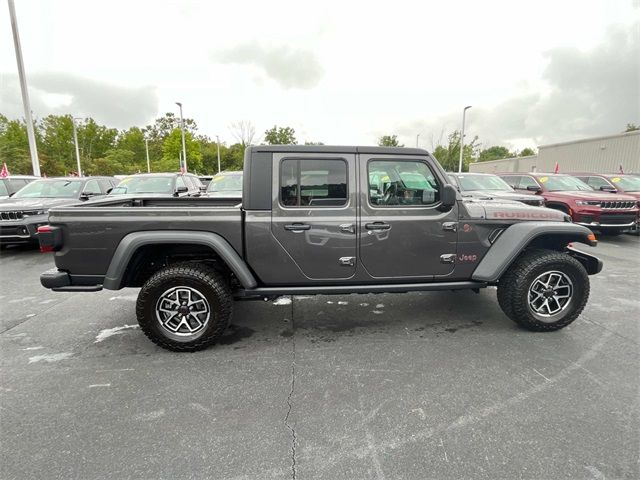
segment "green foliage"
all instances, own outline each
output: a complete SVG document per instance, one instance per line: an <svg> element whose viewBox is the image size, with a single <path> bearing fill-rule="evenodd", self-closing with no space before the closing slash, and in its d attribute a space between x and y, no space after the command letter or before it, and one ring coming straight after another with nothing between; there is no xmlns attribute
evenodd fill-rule
<svg viewBox="0 0 640 480"><path fill-rule="evenodd" d="M179 161L182 150L182 134L180 128L176 128L164 139L162 148L163 154L161 159L152 166L153 171L178 171L180 167ZM185 139L187 162L188 169L192 172L202 172L202 153L200 147L200 143L196 140L191 132L185 131Z"/></svg>
<svg viewBox="0 0 640 480"><path fill-rule="evenodd" d="M378 138L378 146L393 147L404 147L404 145L400 145L396 135L385 135Z"/></svg>
<svg viewBox="0 0 640 480"><path fill-rule="evenodd" d="M275 126L270 129L265 131L265 136L264 138L268 145L294 145L298 143L295 137L295 130L290 127L279 127Z"/></svg>
<svg viewBox="0 0 640 480"><path fill-rule="evenodd" d="M446 171L458 171L460 151L460 132L456 130L449 135L447 145L438 145L432 153ZM462 171L468 171L468 166L472 161L478 148L477 147L478 136L476 136L469 143L465 142L463 156L463 160Z"/></svg>
<svg viewBox="0 0 640 480"><path fill-rule="evenodd" d="M625 133L628 132L640 130L640 126L638 126L632 123L628 123L625 130Z"/></svg>
<svg viewBox="0 0 640 480"><path fill-rule="evenodd" d="M25 124L17 120L9 120L4 116L0 114L0 166L5 162L11 174L33 174Z"/></svg>
<svg viewBox="0 0 640 480"><path fill-rule="evenodd" d="M520 157L531 156L536 155L536 153L534 149L530 148L526 147L528 148L524 148L518 155Z"/></svg>
<svg viewBox="0 0 640 480"><path fill-rule="evenodd" d="M493 146L488 148L481 151L479 155L478 161L482 162L484 161L488 161L507 158L511 158L516 156L516 154L509 151L509 149L503 146Z"/></svg>

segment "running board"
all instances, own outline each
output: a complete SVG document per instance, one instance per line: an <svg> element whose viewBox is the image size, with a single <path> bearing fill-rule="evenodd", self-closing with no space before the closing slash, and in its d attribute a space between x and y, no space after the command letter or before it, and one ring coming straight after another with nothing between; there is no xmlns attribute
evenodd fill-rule
<svg viewBox="0 0 640 480"><path fill-rule="evenodd" d="M261 287L253 289L241 289L234 292L234 296L240 299L245 298L284 295L306 295L357 294L380 293L403 293L417 291L438 291L447 290L478 289L487 287L487 282L467 281L460 282L442 282L407 284L340 285L338 286L333 285L303 286Z"/></svg>

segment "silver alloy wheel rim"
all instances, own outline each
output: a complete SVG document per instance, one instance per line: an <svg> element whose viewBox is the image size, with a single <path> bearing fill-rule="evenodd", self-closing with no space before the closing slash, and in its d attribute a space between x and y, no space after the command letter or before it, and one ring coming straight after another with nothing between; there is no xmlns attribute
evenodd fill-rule
<svg viewBox="0 0 640 480"><path fill-rule="evenodd" d="M176 335L182 337L186 337L198 335L208 324L210 317L210 307L208 302L202 293L193 288L185 286L177 286L166 290L159 298L156 304L156 317L161 327L172 335Z"/></svg>
<svg viewBox="0 0 640 480"><path fill-rule="evenodd" d="M547 318L554 317L566 309L571 302L574 290L573 284L571 280L565 273L558 271L548 271L538 276L531 284L528 293L528 303L529 307L534 314Z"/></svg>

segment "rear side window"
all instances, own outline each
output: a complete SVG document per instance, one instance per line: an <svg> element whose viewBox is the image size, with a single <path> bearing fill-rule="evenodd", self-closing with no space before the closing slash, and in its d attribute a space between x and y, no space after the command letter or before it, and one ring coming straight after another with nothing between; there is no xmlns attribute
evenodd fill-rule
<svg viewBox="0 0 640 480"><path fill-rule="evenodd" d="M347 164L344 160L314 159L288 159L282 161L280 172L280 201L283 206L292 207L339 207L347 204Z"/></svg>
<svg viewBox="0 0 640 480"><path fill-rule="evenodd" d="M390 160L373 160L368 163L369 189L369 201L371 205L383 207L390 206L420 206L436 204L440 199L440 186L433 173L425 163L416 161Z"/></svg>

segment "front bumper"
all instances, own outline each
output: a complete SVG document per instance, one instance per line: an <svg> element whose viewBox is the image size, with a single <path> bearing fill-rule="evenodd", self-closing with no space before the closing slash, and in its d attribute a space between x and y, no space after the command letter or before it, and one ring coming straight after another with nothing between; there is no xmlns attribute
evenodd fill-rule
<svg viewBox="0 0 640 480"><path fill-rule="evenodd" d="M0 244L36 244L38 241L37 227L48 224L48 220L47 215L31 217L27 220L12 221L0 220Z"/></svg>

